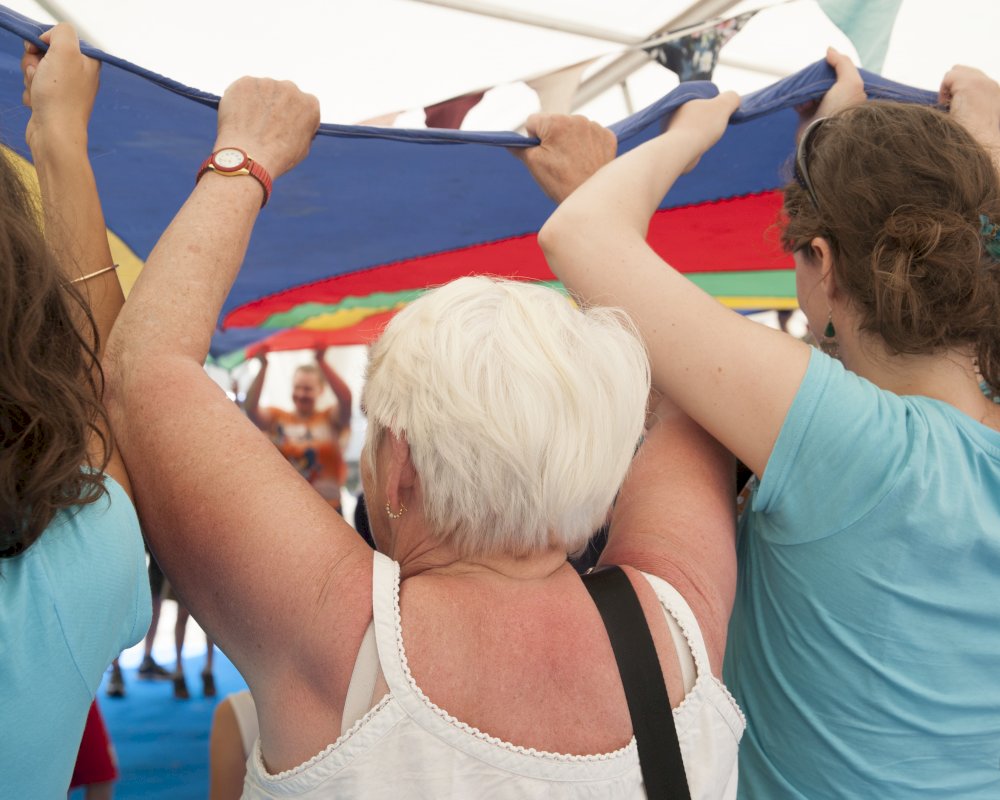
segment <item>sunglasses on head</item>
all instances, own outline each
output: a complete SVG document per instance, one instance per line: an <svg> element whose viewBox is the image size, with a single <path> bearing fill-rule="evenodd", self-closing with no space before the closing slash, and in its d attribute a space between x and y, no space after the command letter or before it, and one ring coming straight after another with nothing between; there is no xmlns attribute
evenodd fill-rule
<svg viewBox="0 0 1000 800"><path fill-rule="evenodd" d="M798 143L795 159L795 178L797 182L808 194L815 209L819 209L818 201L808 170L808 161L810 153L810 144L816 132L828 117L819 117L811 122L803 132Z"/></svg>

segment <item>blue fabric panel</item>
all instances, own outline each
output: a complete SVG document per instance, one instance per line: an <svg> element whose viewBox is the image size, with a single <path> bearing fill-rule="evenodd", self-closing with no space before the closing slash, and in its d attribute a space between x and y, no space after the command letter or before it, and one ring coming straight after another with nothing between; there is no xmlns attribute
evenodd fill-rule
<svg viewBox="0 0 1000 800"><path fill-rule="evenodd" d="M276 182L273 198L260 217L244 267L226 303L223 314L252 300L327 277L537 231L554 207L505 148L530 146L535 141L511 132L486 133L445 130L407 130L323 124L307 161ZM90 129L91 155L109 225L143 259L193 187L195 172L214 142L216 97L183 85L87 46L84 51L106 63ZM687 205L777 188L784 183L782 168L790 153L796 122L794 105L821 96L833 82L833 70L821 62L746 98L724 138L672 192L664 206ZM0 93L5 111L0 126L4 141L26 156L23 133L29 114L20 104L22 85L19 62L24 37L35 40L44 27L0 6ZM718 90L709 82L690 82L614 126L623 153L657 134L672 111L688 99L713 96ZM934 96L865 73L869 95L932 103Z"/></svg>

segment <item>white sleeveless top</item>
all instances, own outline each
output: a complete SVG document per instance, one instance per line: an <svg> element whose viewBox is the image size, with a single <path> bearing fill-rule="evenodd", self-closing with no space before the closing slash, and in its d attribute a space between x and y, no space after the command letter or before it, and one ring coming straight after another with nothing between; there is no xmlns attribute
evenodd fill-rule
<svg viewBox="0 0 1000 800"><path fill-rule="evenodd" d="M582 756L545 752L505 742L460 721L430 701L412 679L404 650L399 609L399 564L375 552L373 580L373 623L379 663L390 691L335 742L302 765L272 776L262 762L259 739L248 760L243 799L254 800L277 798L356 798L395 800L399 798L587 798L646 798L634 739L616 752ZM661 579L644 574L660 601L681 648L686 640L691 685L683 702L673 712L692 800L714 800L736 798L738 744L745 726L743 715L724 685L711 674L703 638L691 610L677 591ZM352 684L360 677L355 669Z"/></svg>

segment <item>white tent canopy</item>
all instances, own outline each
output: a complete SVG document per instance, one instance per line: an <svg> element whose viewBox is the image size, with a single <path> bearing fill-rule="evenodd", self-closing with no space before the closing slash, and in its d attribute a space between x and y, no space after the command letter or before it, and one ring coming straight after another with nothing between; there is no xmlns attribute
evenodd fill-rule
<svg viewBox="0 0 1000 800"><path fill-rule="evenodd" d="M499 129L516 127L538 104L533 91L509 83L603 54L618 53L629 43L638 43L671 23L689 23L766 6L726 48L714 78L721 88L746 93L821 58L828 43L853 54L853 47L812 0L615 0L357 0L292 0L281 4L263 0L176 0L170 3L127 0L11 0L13 9L40 20L67 19L75 23L96 46L193 87L218 93L242 73L288 78L320 97L325 122L353 123L388 112L417 108L474 90L502 85L468 116L464 128ZM993 40L1000 12L995 0L903 0L883 72L889 78L932 89L955 62L968 63L1000 76L1000 51ZM580 97L587 97L595 86L609 89L579 110L607 124L628 114L617 74L594 79L616 56L610 56L586 73ZM676 76L639 53L627 65L627 88L636 109L676 86ZM399 120L403 124L423 124L416 115Z"/></svg>

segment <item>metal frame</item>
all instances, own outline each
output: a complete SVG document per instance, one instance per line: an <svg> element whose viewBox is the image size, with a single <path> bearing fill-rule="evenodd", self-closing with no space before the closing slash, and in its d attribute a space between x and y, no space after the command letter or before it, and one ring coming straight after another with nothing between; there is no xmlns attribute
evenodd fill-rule
<svg viewBox="0 0 1000 800"><path fill-rule="evenodd" d="M636 39L614 31L538 14L519 11L481 0L411 0L418 2L574 35L578 35L633 47L656 37L721 16L742 0L697 0L660 26L647 37ZM634 50L621 55L582 82L573 98L572 109L577 109L612 88L624 85L628 77L649 62L647 54L641 50ZM722 58L720 64L782 77L785 74L770 68Z"/></svg>

